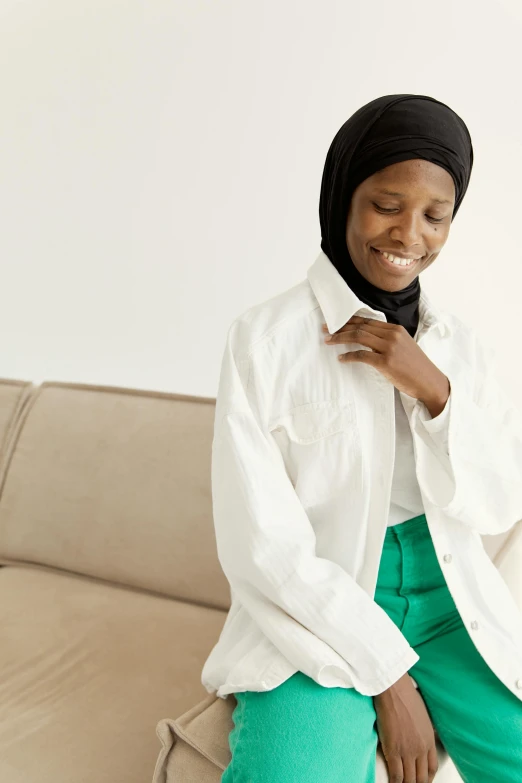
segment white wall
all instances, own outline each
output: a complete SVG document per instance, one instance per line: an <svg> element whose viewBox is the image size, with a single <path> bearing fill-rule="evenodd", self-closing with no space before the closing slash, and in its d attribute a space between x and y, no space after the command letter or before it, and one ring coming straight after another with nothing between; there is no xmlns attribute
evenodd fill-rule
<svg viewBox="0 0 522 783"><path fill-rule="evenodd" d="M498 346L498 370L514 399L522 399L522 372L519 368L522 199L522 108L519 95L521 11L509 2L350 2L287 0L231 1L52 0L48 2L3 0L0 4L0 241L2 294L0 312L0 377L67 380L214 395L227 327L241 311L301 281L319 252L319 187L327 149L338 128L360 105L382 94L408 92L430 95L451 105L469 125L476 158L470 186L443 252L420 280L432 297L478 329L485 342Z"/></svg>

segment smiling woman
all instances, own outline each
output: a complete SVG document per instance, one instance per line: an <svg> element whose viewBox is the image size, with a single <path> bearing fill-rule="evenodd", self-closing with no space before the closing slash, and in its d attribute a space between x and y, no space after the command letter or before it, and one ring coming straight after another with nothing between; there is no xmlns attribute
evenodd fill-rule
<svg viewBox="0 0 522 783"><path fill-rule="evenodd" d="M468 186L473 164L473 149L469 132L463 120L447 105L429 96L398 94L377 98L359 109L343 124L334 137L327 154L322 178L319 210L322 238L321 247L348 285L364 303L385 313L388 322L402 324L412 337L416 334L419 319L418 306L420 293L419 274L434 262L448 238L451 223L457 213ZM390 255L400 259L400 265L390 262ZM414 259L411 265L402 262Z"/></svg>
<svg viewBox="0 0 522 783"><path fill-rule="evenodd" d="M450 107L425 95L390 95L363 106L337 131L326 157L320 195L321 251L302 282L241 314L229 329L219 380L212 454L212 501L219 560L231 585L232 605L224 628L202 671L202 684L221 697L236 695L229 741L231 758L220 783L331 783L394 780L410 783L431 783L438 769L435 729L466 783L519 783L522 766L522 614L481 544L480 535L506 531L522 517L522 418L503 395L473 331L454 315L434 305L420 287L419 276L439 256L468 186L473 162L472 142L464 122ZM379 746L386 761L388 777L376 774Z"/></svg>

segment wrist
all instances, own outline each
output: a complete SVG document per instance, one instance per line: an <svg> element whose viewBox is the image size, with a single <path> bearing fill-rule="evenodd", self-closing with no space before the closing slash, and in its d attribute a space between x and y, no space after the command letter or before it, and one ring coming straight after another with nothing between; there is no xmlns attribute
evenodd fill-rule
<svg viewBox="0 0 522 783"><path fill-rule="evenodd" d="M436 418L444 409L449 398L451 389L449 379L445 376L443 376L440 389L433 394L421 399L428 410L432 418Z"/></svg>
<svg viewBox="0 0 522 783"><path fill-rule="evenodd" d="M407 671L403 676L381 693L373 697L381 702L394 698L397 694L407 689L415 688L412 679Z"/></svg>

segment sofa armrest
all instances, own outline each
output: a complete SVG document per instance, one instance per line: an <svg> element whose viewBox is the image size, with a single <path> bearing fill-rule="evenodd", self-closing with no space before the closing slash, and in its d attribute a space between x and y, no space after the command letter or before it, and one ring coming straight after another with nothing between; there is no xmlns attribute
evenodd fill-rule
<svg viewBox="0 0 522 783"><path fill-rule="evenodd" d="M228 736L233 727L232 714L237 702L233 693L225 699L219 698L214 694L210 694L177 719L166 718L159 721L155 731L163 746L157 760L152 783L172 783L179 780L185 783L219 783L223 771L228 764L230 759Z"/></svg>

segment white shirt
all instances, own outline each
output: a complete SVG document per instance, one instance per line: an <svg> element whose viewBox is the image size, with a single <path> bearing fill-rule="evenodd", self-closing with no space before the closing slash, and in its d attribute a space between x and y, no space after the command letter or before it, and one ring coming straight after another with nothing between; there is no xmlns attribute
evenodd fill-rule
<svg viewBox="0 0 522 783"><path fill-rule="evenodd" d="M522 701L522 616L504 580L484 549L481 535L505 532L522 518L522 418L492 374L493 356L480 343L475 332L453 314L435 307L421 289L417 344L450 381L450 397L443 412L433 420L422 402L400 391L375 368L361 362L339 363L337 353L362 349L358 343L326 345L320 323L325 321L331 334L339 329L356 313L387 321L384 314L363 305L322 251L301 283L244 312L230 325L219 378L212 449L212 498L218 557L231 587L231 606L219 638L202 669L202 684L221 698L232 692L270 690L299 670L326 687L353 687L365 695L377 695L393 684L420 658L374 597L383 543L389 518L396 453L396 399L399 395L411 434L417 483L423 508L394 510L399 521L425 512L434 547L452 597L475 646L499 679Z"/></svg>
<svg viewBox="0 0 522 783"><path fill-rule="evenodd" d="M424 507L421 493L416 474L414 448L413 439L409 424L409 420L398 389L394 387L395 425L395 457L392 481L390 502L387 525L393 526L424 513ZM451 405L451 394L443 411L434 419L428 418L424 423L426 428L440 447L448 451L449 419L449 413ZM415 338L416 343L423 327L421 319Z"/></svg>

